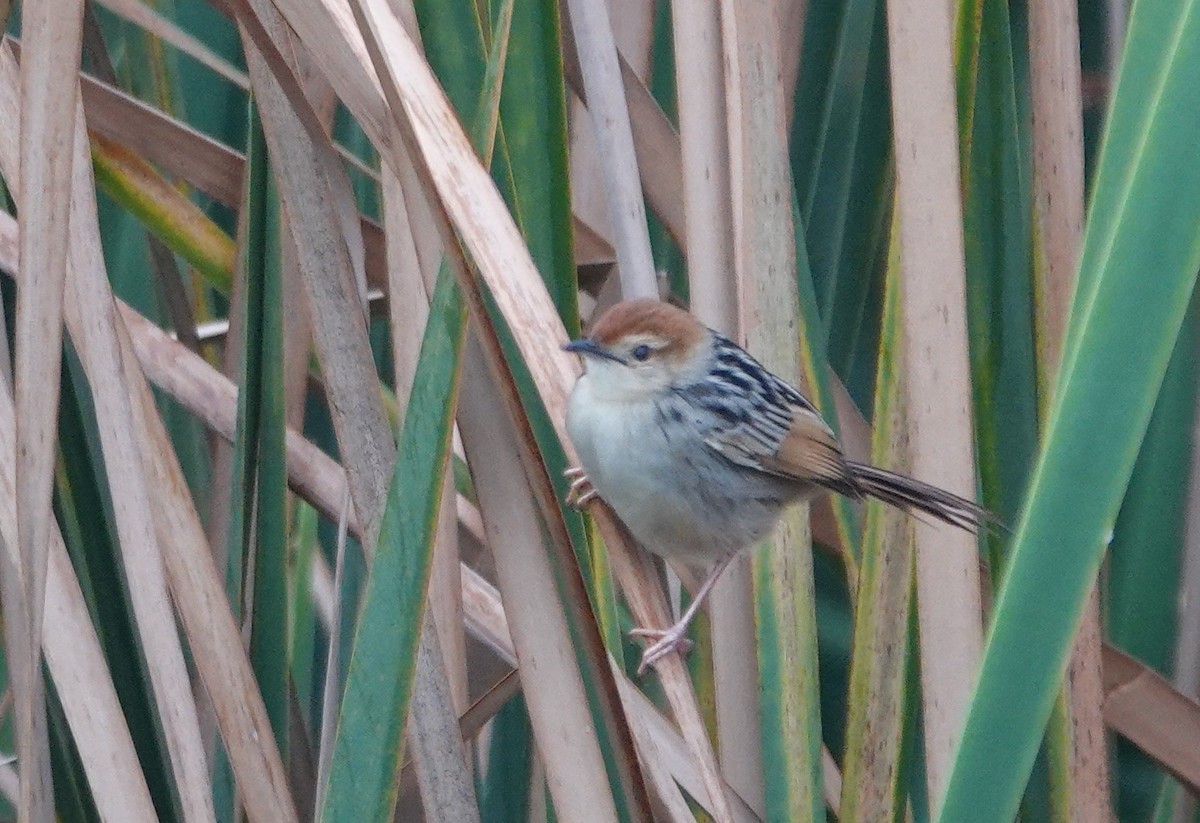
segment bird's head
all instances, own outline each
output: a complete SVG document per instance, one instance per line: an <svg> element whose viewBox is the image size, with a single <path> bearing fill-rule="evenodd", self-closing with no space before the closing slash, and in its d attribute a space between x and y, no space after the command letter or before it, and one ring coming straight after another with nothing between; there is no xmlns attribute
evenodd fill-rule
<svg viewBox="0 0 1200 823"><path fill-rule="evenodd" d="M581 356L594 394L605 399L628 401L653 398L672 387L702 379L711 366L713 355L713 333L687 312L655 299L636 299L622 302L609 309L596 321L588 336L571 342L564 348Z"/></svg>

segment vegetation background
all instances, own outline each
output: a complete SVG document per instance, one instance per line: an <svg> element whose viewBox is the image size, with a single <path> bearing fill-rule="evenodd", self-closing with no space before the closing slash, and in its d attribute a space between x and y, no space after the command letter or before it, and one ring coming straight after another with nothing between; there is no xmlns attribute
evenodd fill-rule
<svg viewBox="0 0 1200 823"><path fill-rule="evenodd" d="M0 46L0 596L4 621L0 815L24 820L481 821L1195 821L1200 764L1200 456L1194 448L1198 346L1192 288L1200 262L1200 2L1179 0L926 3L904 0L190 0L0 0L8 34ZM559 347L622 294L675 299L807 389L854 454L975 496L1010 525L978 540L842 499L792 513L772 541L726 575L692 655L639 679L629 626L663 624L690 586L631 546L603 506L582 514L562 506L572 454L561 416L578 365Z"/></svg>

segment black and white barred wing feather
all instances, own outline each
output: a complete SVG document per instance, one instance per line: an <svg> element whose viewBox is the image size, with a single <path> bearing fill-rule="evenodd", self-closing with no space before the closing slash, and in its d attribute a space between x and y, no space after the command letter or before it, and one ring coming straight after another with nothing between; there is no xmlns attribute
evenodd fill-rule
<svg viewBox="0 0 1200 823"><path fill-rule="evenodd" d="M704 423L706 445L735 464L803 484L812 484L857 499L869 496L911 512L922 512L946 523L972 531L995 519L979 505L934 486L872 466L846 460L835 435L814 407L801 393L766 370L745 351L721 336L716 337L716 365L704 381L685 388L693 407L706 416Z"/></svg>
<svg viewBox="0 0 1200 823"><path fill-rule="evenodd" d="M856 489L848 483L848 469L836 437L809 401L795 389L770 373L744 351L723 337L716 337L716 364L703 381L684 388L692 405L708 416L703 425L705 444L733 463L776 476L823 485L840 492L857 496Z"/></svg>

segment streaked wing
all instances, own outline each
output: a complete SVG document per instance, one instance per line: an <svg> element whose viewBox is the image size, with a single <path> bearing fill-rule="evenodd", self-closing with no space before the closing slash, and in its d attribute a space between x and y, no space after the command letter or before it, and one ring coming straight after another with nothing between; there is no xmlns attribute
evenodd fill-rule
<svg viewBox="0 0 1200 823"><path fill-rule="evenodd" d="M767 371L748 354L728 340L717 337L717 364L706 380L684 389L692 405L704 410L704 443L733 463L782 477L816 483L841 490L852 483L836 437L809 401L793 388Z"/></svg>

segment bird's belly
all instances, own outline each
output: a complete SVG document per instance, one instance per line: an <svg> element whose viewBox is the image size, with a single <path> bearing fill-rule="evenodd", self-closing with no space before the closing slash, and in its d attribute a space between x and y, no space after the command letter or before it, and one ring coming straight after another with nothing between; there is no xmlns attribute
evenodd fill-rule
<svg viewBox="0 0 1200 823"><path fill-rule="evenodd" d="M785 502L775 495L782 490L762 476L754 477L736 469L689 431L666 426L652 408L647 413L595 414L593 409L573 402L569 422L572 438L591 483L648 551L702 567L754 543L769 532Z"/></svg>

